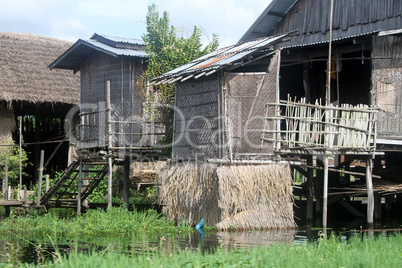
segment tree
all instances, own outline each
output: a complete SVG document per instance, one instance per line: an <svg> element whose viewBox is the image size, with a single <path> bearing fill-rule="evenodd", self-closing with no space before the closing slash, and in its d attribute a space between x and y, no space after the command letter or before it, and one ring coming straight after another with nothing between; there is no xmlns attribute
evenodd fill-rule
<svg viewBox="0 0 402 268"><path fill-rule="evenodd" d="M189 37L179 36L178 31L175 27L170 25L169 18L169 14L165 11L160 18L156 5L153 4L148 7L148 13L146 18L147 32L143 35L143 39L146 46L146 51L148 58L148 67L144 75L144 81L156 77L209 53L215 50L219 44L217 35L213 34L210 43L204 47L201 42L202 32L201 28L195 26ZM157 110L153 109L158 114L150 115L157 118L164 124L166 133L163 139L163 144L171 144L172 139L173 123L174 85L168 84L153 86L153 93L147 96L151 102L161 104ZM169 148L163 152L170 155L171 148Z"/></svg>

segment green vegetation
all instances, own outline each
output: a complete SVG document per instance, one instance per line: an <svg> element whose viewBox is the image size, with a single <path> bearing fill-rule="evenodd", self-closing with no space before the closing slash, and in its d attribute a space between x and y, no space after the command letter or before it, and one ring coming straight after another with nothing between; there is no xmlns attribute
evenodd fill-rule
<svg viewBox="0 0 402 268"><path fill-rule="evenodd" d="M65 218L61 217L54 213L48 213L41 215L12 216L4 219L1 223L0 228L0 235L5 235L9 232L19 233L23 232L24 238L45 236L73 238L78 237L83 238L115 236L131 236L177 234L177 226L173 221L169 221L154 210L148 210L143 212L129 211L123 208L117 208L113 207L105 211L100 209L90 210L86 213L79 216ZM193 228L186 226L182 226L182 231L189 231Z"/></svg>
<svg viewBox="0 0 402 268"><path fill-rule="evenodd" d="M6 145L4 146L0 146L0 179L3 180L5 176L5 157L8 156L7 164L8 162L8 184L14 186L18 185L19 181L20 158L19 151L19 145L11 145L14 143L11 141L7 141L0 145ZM23 171L29 164L28 159L26 151L22 148L21 153L22 167L23 177L28 175Z"/></svg>
<svg viewBox="0 0 402 268"><path fill-rule="evenodd" d="M361 238L355 237L347 242L342 242L339 238L333 237L327 240L321 240L317 244L299 245L290 245L276 244L265 247L256 247L238 250L226 250L218 248L215 252L208 254L201 251L186 250L167 254L148 249L144 249L142 253L134 252L129 252L125 254L119 253L110 248L102 251L86 253L76 250L68 255L55 254L53 260L48 260L40 267L292 267L402 267L402 237L399 235L395 237Z"/></svg>
<svg viewBox="0 0 402 268"><path fill-rule="evenodd" d="M217 35L213 33L212 40L204 48L201 39L203 33L200 27L194 26L193 30L188 37L183 37L184 29L178 29L170 25L169 18L169 14L165 11L160 18L156 5L153 4L148 7L148 13L146 17L146 33L142 37L146 46L146 50L148 67L143 76L143 81L144 92L147 91L145 81L154 78L211 52L217 48L219 44ZM173 112L172 107L174 103L174 86L171 84L153 85L153 91L145 95L151 107L146 107L146 111L149 115L150 119L158 119L157 121L162 122L166 129L166 134L163 138L163 143L170 145L172 140ZM163 153L170 156L170 146Z"/></svg>

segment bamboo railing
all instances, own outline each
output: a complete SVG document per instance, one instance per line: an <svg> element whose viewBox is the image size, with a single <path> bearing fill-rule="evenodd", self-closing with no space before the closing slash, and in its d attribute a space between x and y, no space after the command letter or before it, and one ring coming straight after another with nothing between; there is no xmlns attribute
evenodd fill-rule
<svg viewBox="0 0 402 268"><path fill-rule="evenodd" d="M313 149L338 150L346 150L370 152L374 152L376 147L376 111L367 105L358 105L356 106L344 104L340 107L331 105L329 106L323 106L317 100L315 104L306 103L304 98L299 101L289 99L286 101L280 101L280 103L267 103L267 109L271 106L277 107L277 114L273 116L266 116L264 120L280 122L280 124L265 124L268 125L281 125L281 130L263 129L263 141L268 142L273 142L276 146L276 150L309 148Z"/></svg>

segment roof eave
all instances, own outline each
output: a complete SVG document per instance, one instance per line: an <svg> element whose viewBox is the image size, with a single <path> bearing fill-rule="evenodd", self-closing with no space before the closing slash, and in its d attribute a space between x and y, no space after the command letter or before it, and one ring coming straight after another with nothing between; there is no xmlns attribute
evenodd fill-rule
<svg viewBox="0 0 402 268"><path fill-rule="evenodd" d="M83 45L89 47L93 49L114 57L118 57L118 55L112 52L98 47L84 40L80 39L77 42L67 50L64 53L47 67L51 70L55 68L62 69L69 69L74 70L74 74L78 70L79 70L81 63L85 61L88 58L86 58L79 62L76 66L68 67L63 67L62 62L76 50L79 46Z"/></svg>

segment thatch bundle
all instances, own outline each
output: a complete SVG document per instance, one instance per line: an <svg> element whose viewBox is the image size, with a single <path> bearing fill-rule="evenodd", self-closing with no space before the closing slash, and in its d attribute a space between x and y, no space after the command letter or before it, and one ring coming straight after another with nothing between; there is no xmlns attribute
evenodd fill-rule
<svg viewBox="0 0 402 268"><path fill-rule="evenodd" d="M166 177L161 183L164 190L165 212L168 217L180 220L184 220L190 224L195 225L203 217L209 225L216 225L219 229L226 230L232 228L244 229L257 228L275 229L296 227L293 217L292 178L288 164L236 165L219 166L208 163L193 163L180 164L171 167Z"/></svg>

